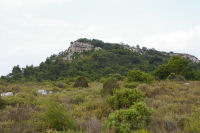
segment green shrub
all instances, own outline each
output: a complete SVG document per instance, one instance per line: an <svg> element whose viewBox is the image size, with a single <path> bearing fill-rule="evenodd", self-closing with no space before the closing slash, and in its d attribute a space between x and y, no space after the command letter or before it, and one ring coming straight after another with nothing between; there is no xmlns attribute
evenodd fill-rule
<svg viewBox="0 0 200 133"><path fill-rule="evenodd" d="M75 96L70 99L70 103L75 104L83 103L84 101L84 97L80 95L76 95L78 96Z"/></svg>
<svg viewBox="0 0 200 133"><path fill-rule="evenodd" d="M145 103L141 102L140 102L138 103L137 103L130 108L128 109L124 109L118 110L113 113L110 114L108 118L107 125L108 130L111 128L113 128L115 133L130 133L132 129L133 130L142 129L146 127L151 121L152 119L151 114L152 116L152 112L151 110Z"/></svg>
<svg viewBox="0 0 200 133"><path fill-rule="evenodd" d="M153 75L158 79L164 80L165 79L169 76L170 72L170 71L167 65L163 64L161 65L160 65L154 70Z"/></svg>
<svg viewBox="0 0 200 133"><path fill-rule="evenodd" d="M168 80L175 81L185 81L185 78L184 77L180 75L176 75L175 73L171 73L167 78Z"/></svg>
<svg viewBox="0 0 200 133"><path fill-rule="evenodd" d="M0 96L0 109L4 108L6 104L6 100L5 102Z"/></svg>
<svg viewBox="0 0 200 133"><path fill-rule="evenodd" d="M55 129L59 131L67 130L69 129L73 129L75 128L75 124L72 118L69 114L66 109L65 109L59 104L54 102L49 102L47 105L47 107L46 111L44 115L44 120L48 125L50 128Z"/></svg>
<svg viewBox="0 0 200 133"><path fill-rule="evenodd" d="M105 77L101 77L99 81L100 83L104 83L106 80L106 78Z"/></svg>
<svg viewBox="0 0 200 133"><path fill-rule="evenodd" d="M83 77L78 77L75 82L74 87L88 87L88 83L86 79Z"/></svg>
<svg viewBox="0 0 200 133"><path fill-rule="evenodd" d="M131 82L129 83L125 83L124 86L125 88L129 88L132 89L136 88L139 84L138 82Z"/></svg>
<svg viewBox="0 0 200 133"><path fill-rule="evenodd" d="M63 88L65 87L65 84L62 82L56 82L55 85L56 87Z"/></svg>
<svg viewBox="0 0 200 133"><path fill-rule="evenodd" d="M189 80L194 79L195 79L195 73L188 59L187 59L183 57L177 56L173 56L169 59L168 64L158 66L154 71L154 75L160 79L166 79L171 73L175 73L176 75L180 75L185 77L185 78Z"/></svg>
<svg viewBox="0 0 200 133"><path fill-rule="evenodd" d="M67 78L65 81L66 84L69 84L75 81L75 79L73 78Z"/></svg>
<svg viewBox="0 0 200 133"><path fill-rule="evenodd" d="M171 73L168 77L169 80L174 80L176 78L176 74L175 73Z"/></svg>
<svg viewBox="0 0 200 133"><path fill-rule="evenodd" d="M119 87L119 84L115 78L109 78L104 82L103 86L103 90L102 88L101 93L103 95L112 94L115 89L119 89L120 85Z"/></svg>
<svg viewBox="0 0 200 133"><path fill-rule="evenodd" d="M195 80L200 80L200 70L198 70L195 74Z"/></svg>
<svg viewBox="0 0 200 133"><path fill-rule="evenodd" d="M133 70L128 72L127 81L129 82L133 82L148 83L149 84L153 82L153 80L154 80L152 76L146 73L142 72L139 70L135 71Z"/></svg>
<svg viewBox="0 0 200 133"><path fill-rule="evenodd" d="M120 109L124 109L128 108L137 102L144 101L144 94L142 92L135 89L121 89L114 91L113 96L111 96L107 97L107 101L111 107L115 110Z"/></svg>
<svg viewBox="0 0 200 133"><path fill-rule="evenodd" d="M116 73L118 74L114 74L110 77L114 78L119 81L124 79L123 78L120 74Z"/></svg>

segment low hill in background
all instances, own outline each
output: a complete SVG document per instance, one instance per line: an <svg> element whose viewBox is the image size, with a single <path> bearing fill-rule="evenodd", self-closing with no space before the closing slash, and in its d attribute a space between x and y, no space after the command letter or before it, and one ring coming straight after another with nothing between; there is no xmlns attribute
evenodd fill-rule
<svg viewBox="0 0 200 133"><path fill-rule="evenodd" d="M12 72L6 77L2 77L12 80L19 80L23 79L31 81L54 80L62 79L67 78L73 78L78 76L82 76L86 77L91 80L98 80L102 77L106 77L112 74L118 73L123 76L127 75L128 71L133 69L136 70L140 70L149 73L153 72L158 65L162 64L166 64L170 57L176 55L184 57L190 60L190 64L196 72L200 67L199 63L200 61L195 57L191 55L187 54L181 54L170 52L170 53L158 51L154 49L149 49L145 47L140 48L140 46L132 47L128 45L124 44L110 43L106 43L100 40L92 39L94 40L86 39L78 39L77 41L71 42L71 46L65 51L61 52L57 55L53 55L48 58L37 67L32 66L28 66L25 68L20 68L19 66L15 66Z"/></svg>
<svg viewBox="0 0 200 133"><path fill-rule="evenodd" d="M70 47L66 50L48 58L38 66L29 66L22 68L15 66L10 74L0 79L0 132L5 133L21 132L40 133L200 133L200 67L199 60L192 55L184 54L161 52L154 49L140 48L139 46L133 47L123 44L105 43L99 40L80 39L71 43Z"/></svg>

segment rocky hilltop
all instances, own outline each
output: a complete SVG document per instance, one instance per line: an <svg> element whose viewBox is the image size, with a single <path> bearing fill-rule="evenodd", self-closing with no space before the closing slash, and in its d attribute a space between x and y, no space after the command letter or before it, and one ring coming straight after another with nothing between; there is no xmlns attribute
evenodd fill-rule
<svg viewBox="0 0 200 133"><path fill-rule="evenodd" d="M74 58L72 58L74 53L78 53L79 54L85 51L85 52L88 51L93 50L91 49L100 50L102 49L99 47L94 47L93 45L89 43L85 43L77 41L73 42L71 42L70 46L67 50L62 53L62 54L67 56L63 57L63 60L67 60L70 61Z"/></svg>
<svg viewBox="0 0 200 133"><path fill-rule="evenodd" d="M79 54L84 52L84 51L86 52L94 49L95 50L100 50L103 48L99 47L94 46L96 45L92 45L92 43L88 42L81 42L80 40L76 40L78 41L71 42L70 47L66 50L64 52L60 53L63 57L63 60L68 61L72 61L73 59L73 57L74 53L78 53ZM144 53L148 50L157 51L154 49L148 49L144 47L142 48L140 48L138 44L136 47L127 45L128 44L120 43L122 44L117 44L123 47L121 48L127 49L133 52L135 52L139 54L146 54ZM173 53L161 52L164 54L170 56L177 56L175 55L181 56L188 59L194 63L200 63L200 60L196 57L192 55L188 54L178 53Z"/></svg>
<svg viewBox="0 0 200 133"><path fill-rule="evenodd" d="M89 80L94 81L99 80L103 77L108 77L113 74L119 74L123 76L127 75L128 71L133 70L140 70L144 72L151 73L155 71L158 67L163 64L167 64L171 56L178 55L187 58L191 60L190 64L194 69L193 73L200 72L200 67L199 60L194 56L187 54L181 54L170 52L171 53L166 52L158 51L154 49L149 49L144 47L140 47L139 45L134 46L130 46L126 44L120 43L107 43L100 40L92 39L93 40L87 39L80 39L71 43L70 47L66 50L62 52L57 55L53 55L49 57L43 62L41 62L39 66L33 67L35 66L28 66L25 68L19 68L19 66L15 66L13 72L4 77L11 81L21 76L13 77L11 75L15 75L15 71L19 72L28 81L32 81L33 79L36 81L50 80L54 81L62 79L69 79L73 78L74 79L79 76L83 76L88 78ZM197 78L191 74L193 78Z"/></svg>
<svg viewBox="0 0 200 133"><path fill-rule="evenodd" d="M176 53L172 53L171 56L177 56L175 55L181 56L188 59L194 63L200 63L200 60L196 57L192 55L188 54Z"/></svg>

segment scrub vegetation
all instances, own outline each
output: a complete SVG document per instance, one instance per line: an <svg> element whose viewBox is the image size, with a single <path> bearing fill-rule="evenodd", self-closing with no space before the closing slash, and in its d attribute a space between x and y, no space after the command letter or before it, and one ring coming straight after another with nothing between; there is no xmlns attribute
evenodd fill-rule
<svg viewBox="0 0 200 133"><path fill-rule="evenodd" d="M104 43L98 40L92 40L82 39L78 41L90 41L93 45L103 48L99 51L91 51L84 53L82 57L77 56L72 62L65 62L61 60L61 56L52 56L42 63L37 67L29 66L22 68L15 66L10 74L6 76L2 76L0 80L0 132L3 133L94 133L196 133L200 132L200 79L199 64L194 63L182 57L176 56L168 57L160 52L144 49L147 53L140 54L134 53L122 48L120 45ZM6 95L9 91L11 95Z"/></svg>

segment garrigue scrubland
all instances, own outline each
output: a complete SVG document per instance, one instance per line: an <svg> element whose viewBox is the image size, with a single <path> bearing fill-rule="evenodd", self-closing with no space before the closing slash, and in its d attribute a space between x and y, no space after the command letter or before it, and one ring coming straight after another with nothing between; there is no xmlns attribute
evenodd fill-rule
<svg viewBox="0 0 200 133"><path fill-rule="evenodd" d="M38 84L34 83L18 84L9 84L1 82L0 88L2 92L10 90L15 93L15 96L3 97L1 102L0 117L0 132L5 133L9 133L13 132L20 133L27 132L31 133L48 132L52 133L65 132L76 132L95 133L106 132L110 133L119 132L134 132L141 133L145 132L160 133L166 133L170 132L175 133L196 133L200 131L200 112L199 108L200 102L200 81L190 81L188 85L184 82L176 81L157 81L150 85L142 83L135 88L127 89L124 88L124 81L119 81L120 85L120 90L127 90L129 93L123 98L122 93L116 100L114 97L112 102L108 102L107 97L102 97L101 90L103 86L102 83L96 82L90 82L88 88L73 88L73 82L65 83L63 88L60 88L53 83L47 82ZM129 110L129 105L134 104L137 100L143 103L145 103L150 112L146 114L139 115L132 112L123 112L123 110ZM53 92L52 94L46 95L38 94L36 90L45 89ZM126 99L129 94L132 94L132 102L126 103ZM124 116L115 120L115 117L121 117L116 115L130 115L128 118ZM132 129L127 123L134 124ZM122 125L123 119L128 119L124 124ZM125 108L118 106L123 104L121 103L124 103ZM116 123L118 119L122 119L118 124ZM131 118L131 115L135 115L138 116ZM141 119L148 122L141 122ZM113 123L118 125L110 125L108 125ZM139 118L146 116L148 118ZM115 102L120 99L119 103ZM144 113L143 109L140 113ZM135 93L131 93L132 90Z"/></svg>
<svg viewBox="0 0 200 133"><path fill-rule="evenodd" d="M125 45L105 43L99 40L80 39L70 45L69 49L57 55L54 55L48 58L37 67L31 66L26 66L26 68L20 68L20 66L15 66L10 74L0 77L0 133L200 133L200 61L191 55L169 53L157 51L153 49L141 48L138 45L137 48Z"/></svg>

